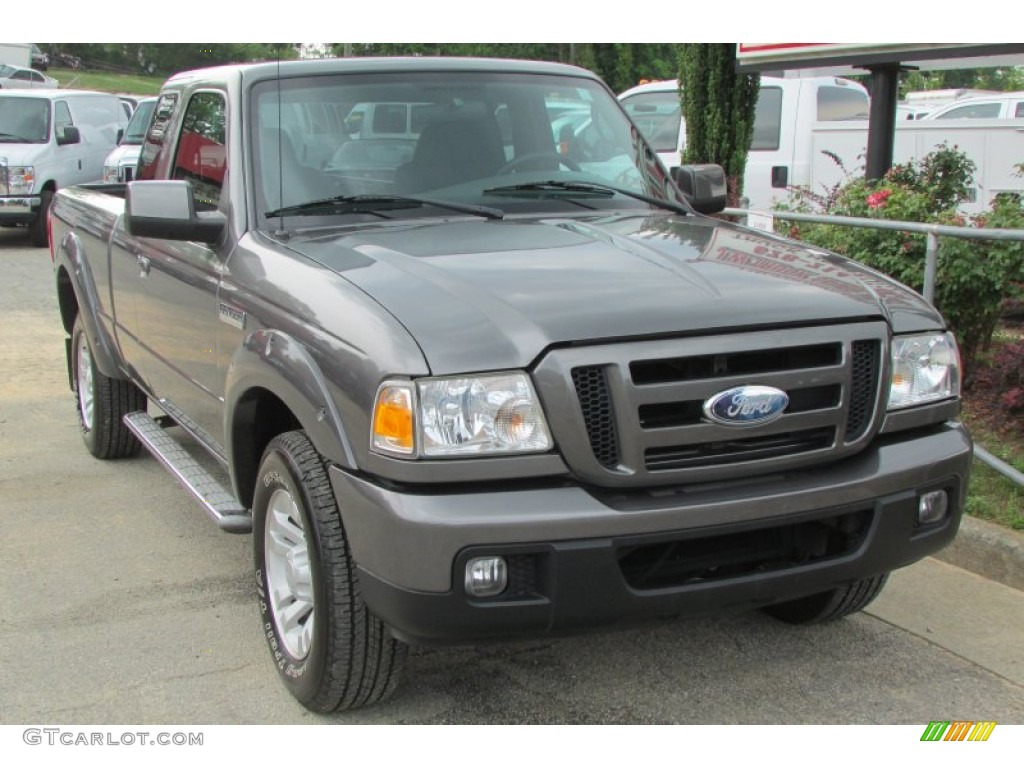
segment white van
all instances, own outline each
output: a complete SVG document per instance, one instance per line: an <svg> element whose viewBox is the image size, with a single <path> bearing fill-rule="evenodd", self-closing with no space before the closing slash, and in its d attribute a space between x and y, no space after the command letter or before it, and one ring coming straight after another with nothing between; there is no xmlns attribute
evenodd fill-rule
<svg viewBox="0 0 1024 768"><path fill-rule="evenodd" d="M122 137L116 148L109 153L104 162L103 173L103 181L108 183L129 182L133 180L138 161L157 101L157 96L140 100L136 106Z"/></svg>
<svg viewBox="0 0 1024 768"><path fill-rule="evenodd" d="M104 159L116 145L128 119L115 95L87 91L34 90L0 91L0 226L29 225L34 246L47 246L48 240L46 216L54 193L61 188L102 178Z"/></svg>
<svg viewBox="0 0 1024 768"><path fill-rule="evenodd" d="M869 114L869 98L866 89L856 82L836 77L803 77L785 78L762 76L754 123L752 144L744 177L744 195L749 198L752 208L769 209L774 202L786 199L790 187L806 184L810 176L810 147L813 127L816 122L865 121ZM654 147L668 169L679 165L681 152L685 143L685 126L681 117L678 82L674 80L648 83L626 91L618 96L624 108Z"/></svg>

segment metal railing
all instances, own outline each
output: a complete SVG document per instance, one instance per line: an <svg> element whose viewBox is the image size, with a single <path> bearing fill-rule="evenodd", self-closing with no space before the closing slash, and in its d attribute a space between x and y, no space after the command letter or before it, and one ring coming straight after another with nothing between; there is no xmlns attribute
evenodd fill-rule
<svg viewBox="0 0 1024 768"><path fill-rule="evenodd" d="M925 270L922 295L929 304L933 304L936 280L940 237L952 237L977 240L1018 241L1024 242L1024 229L1008 229L965 227L857 217L850 217L780 211L764 211L741 208L726 208L722 213L737 217L744 223L750 213L791 221L896 231L926 235ZM976 458L1017 484L1024 487L1024 473L990 453L977 443L974 447L974 454Z"/></svg>

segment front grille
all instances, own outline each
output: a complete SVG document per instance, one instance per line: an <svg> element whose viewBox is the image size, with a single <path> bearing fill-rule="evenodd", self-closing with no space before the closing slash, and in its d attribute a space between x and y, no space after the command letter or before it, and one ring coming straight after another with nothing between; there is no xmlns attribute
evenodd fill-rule
<svg viewBox="0 0 1024 768"><path fill-rule="evenodd" d="M830 427L796 432L712 442L685 446L650 449L645 454L645 466L648 470L657 471L752 461L829 448L834 443L835 430Z"/></svg>
<svg viewBox="0 0 1024 768"><path fill-rule="evenodd" d="M605 370L597 366L573 369L572 378L583 415L590 445L595 457L602 466L613 467L618 463L619 453L611 402Z"/></svg>
<svg viewBox="0 0 1024 768"><path fill-rule="evenodd" d="M852 350L852 392L846 426L846 441L851 442L862 436L870 424L875 403L874 394L877 389L880 363L880 341L853 341Z"/></svg>
<svg viewBox="0 0 1024 768"><path fill-rule="evenodd" d="M631 377L634 384L641 385L678 381L689 381L739 375L752 375L770 371L786 371L834 365L840 362L842 351L840 343L778 349L736 352L727 354L700 355L663 360L644 360L630 364Z"/></svg>
<svg viewBox="0 0 1024 768"><path fill-rule="evenodd" d="M617 553L620 570L630 587L637 590L649 590L712 582L808 565L848 555L860 547L871 525L873 513L867 510L847 513L821 519L707 537L678 539L637 546L621 546Z"/></svg>
<svg viewBox="0 0 1024 768"><path fill-rule="evenodd" d="M541 397L563 403L562 381L575 393L576 416L554 422L555 438L572 470L582 479L602 487L647 486L728 479L740 471L746 474L768 473L835 460L865 447L879 423L877 411L888 331L884 322L865 323L641 342L557 350L545 357L537 367ZM779 418L755 425L713 423L704 414L704 404L717 395L741 386L768 386L784 391L790 400Z"/></svg>
<svg viewBox="0 0 1024 768"><path fill-rule="evenodd" d="M132 182L134 177L135 165L128 165L126 166L122 166L122 174L124 182Z"/></svg>

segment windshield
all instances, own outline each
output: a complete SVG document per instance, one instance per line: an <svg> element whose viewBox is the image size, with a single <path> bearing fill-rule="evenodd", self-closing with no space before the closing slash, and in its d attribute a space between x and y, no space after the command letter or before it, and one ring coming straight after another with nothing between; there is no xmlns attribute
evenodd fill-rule
<svg viewBox="0 0 1024 768"><path fill-rule="evenodd" d="M598 83L584 78L498 73L413 72L398 74L360 74L320 76L257 84L251 101L256 191L262 216L296 212L295 206L334 197L359 198L356 205L303 208L302 215L366 215L374 199L399 196L518 212L649 207L634 195L675 202L678 198L661 165L622 112L614 97ZM386 202L386 218L436 214L438 209L396 204L392 198ZM598 195L578 184L597 184L614 188L611 193Z"/></svg>
<svg viewBox="0 0 1024 768"><path fill-rule="evenodd" d="M139 145L143 144L153 111L156 104L156 99L146 100L139 103L127 126L121 143L124 145Z"/></svg>
<svg viewBox="0 0 1024 768"><path fill-rule="evenodd" d="M49 101L45 99L12 97L8 98L0 97L0 143L46 143L49 135Z"/></svg>

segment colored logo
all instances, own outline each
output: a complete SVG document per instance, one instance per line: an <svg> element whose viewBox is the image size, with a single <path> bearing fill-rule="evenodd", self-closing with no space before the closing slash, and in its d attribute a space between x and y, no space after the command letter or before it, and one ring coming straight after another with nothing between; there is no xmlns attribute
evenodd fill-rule
<svg viewBox="0 0 1024 768"><path fill-rule="evenodd" d="M993 721L931 721L926 728L920 740L925 741L987 741L992 733L997 723Z"/></svg>
<svg viewBox="0 0 1024 768"><path fill-rule="evenodd" d="M703 414L712 422L728 426L755 426L769 423L776 420L782 416L789 403L788 395L783 391L772 387L762 386L740 386L718 393L703 403Z"/></svg>

